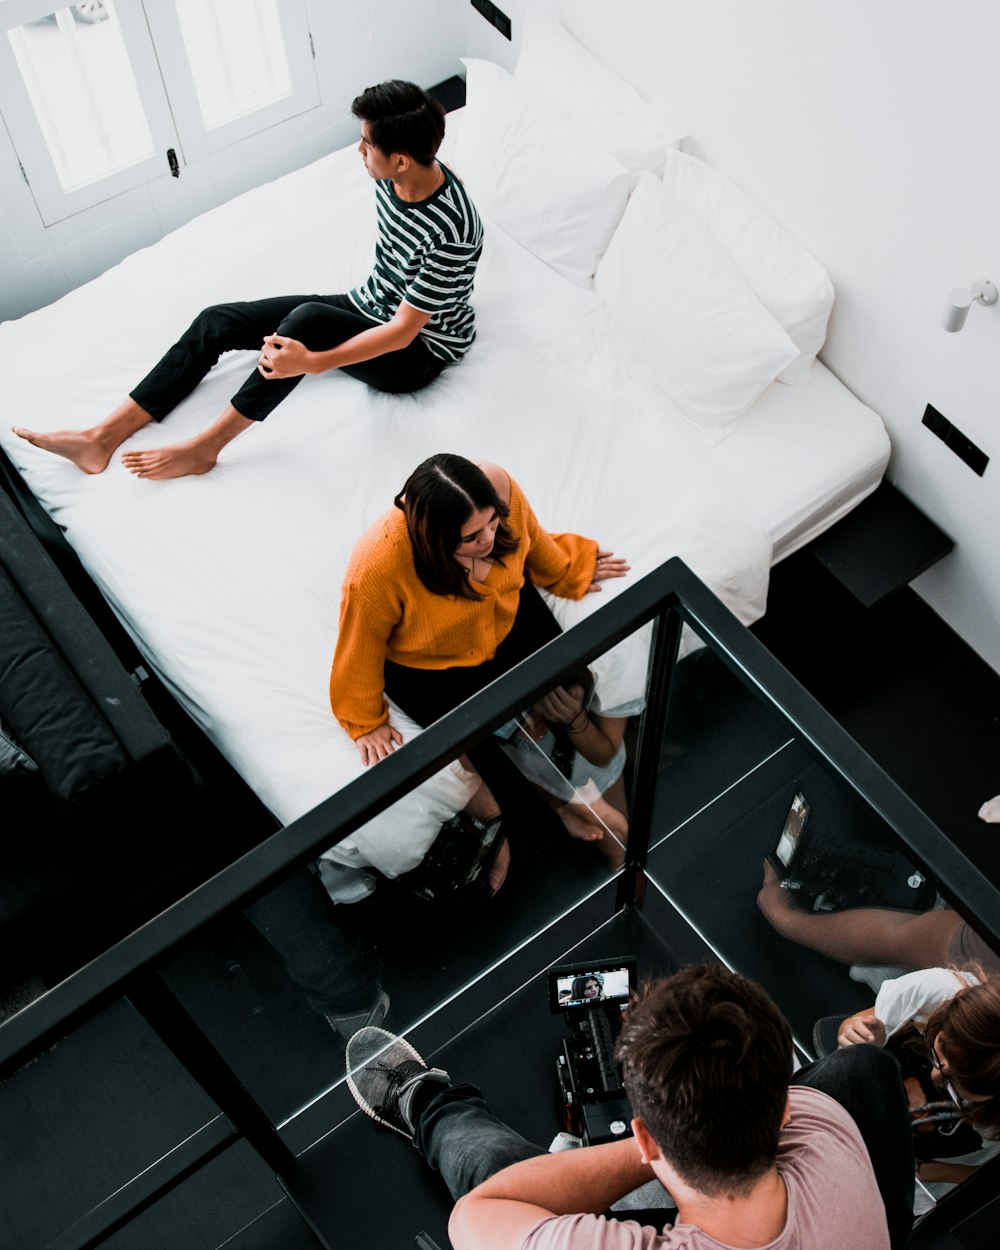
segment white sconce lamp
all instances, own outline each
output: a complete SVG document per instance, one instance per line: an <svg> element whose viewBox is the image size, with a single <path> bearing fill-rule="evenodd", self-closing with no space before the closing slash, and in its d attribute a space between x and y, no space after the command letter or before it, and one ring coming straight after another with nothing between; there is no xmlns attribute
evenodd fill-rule
<svg viewBox="0 0 1000 1250"><path fill-rule="evenodd" d="M957 287L951 291L942 320L942 325L945 331L954 333L962 329L972 302L977 302L987 306L997 303L998 291L993 282L984 280L972 282L971 287Z"/></svg>

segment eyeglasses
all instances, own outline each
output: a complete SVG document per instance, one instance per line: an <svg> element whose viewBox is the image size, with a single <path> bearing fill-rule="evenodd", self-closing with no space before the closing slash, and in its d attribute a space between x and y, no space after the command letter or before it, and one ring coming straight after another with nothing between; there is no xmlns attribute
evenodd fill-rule
<svg viewBox="0 0 1000 1250"><path fill-rule="evenodd" d="M928 1043L926 1049L932 1071L936 1069L945 1077L945 1089L950 1098L959 1109L964 1112L974 1106L976 1100L965 1098L958 1094L950 1080L948 1080L944 1065L948 1061L940 1059L933 1044Z"/></svg>

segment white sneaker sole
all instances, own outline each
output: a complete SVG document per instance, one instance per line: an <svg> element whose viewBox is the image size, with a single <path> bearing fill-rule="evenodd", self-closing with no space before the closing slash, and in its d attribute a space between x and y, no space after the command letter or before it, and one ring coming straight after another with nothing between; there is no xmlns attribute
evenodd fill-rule
<svg viewBox="0 0 1000 1250"><path fill-rule="evenodd" d="M371 1030L382 1034L385 1039L385 1046L369 1058L364 1065L352 1069L349 1065L347 1072L347 1084L358 1105L363 1112L378 1123L398 1133L408 1140L412 1140L412 1134L396 1126L377 1113L360 1091L354 1078L356 1074L364 1073L368 1065L395 1046L406 1052L406 1058L425 1064L423 1057L403 1038L372 1026L368 1026Z"/></svg>

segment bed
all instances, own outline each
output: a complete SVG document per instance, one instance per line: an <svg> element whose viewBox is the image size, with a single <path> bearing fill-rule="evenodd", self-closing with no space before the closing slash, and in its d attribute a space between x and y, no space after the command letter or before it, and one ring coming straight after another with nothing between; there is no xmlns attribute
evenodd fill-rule
<svg viewBox="0 0 1000 1250"><path fill-rule="evenodd" d="M469 62L469 106L450 117L444 151L481 207L488 238L476 281L477 341L465 361L416 396L384 396L340 374L307 378L271 419L231 444L205 477L155 483L134 478L114 458L106 473L90 477L11 434L9 420L42 430L89 425L113 409L202 305L281 292L347 290L367 273L374 239L373 188L354 149L342 150L214 209L47 308L0 327L8 400L0 444L59 526L156 673L281 823L292 821L363 772L355 746L330 715L326 690L337 627L340 582L353 544L423 458L442 449L498 462L514 474L547 528L582 532L631 560L634 579L679 554L746 624L764 613L770 564L824 528L878 485L889 453L882 422L812 357L795 346L793 359L768 329L766 366L740 358L732 370L716 344L678 401L663 378L662 341L638 342L628 317L648 311L632 290L672 278L637 262L624 230L629 213L640 250L650 246L647 218L663 211L668 159L589 157L575 203L559 202L568 154L542 92L486 63ZM465 803L473 781L456 763L338 847L338 862L397 875L418 863L442 821ZM141 430L131 445L153 447L199 430L220 411L256 358L251 352L228 354L163 426ZM639 678L641 657L636 649L598 675L610 704ZM610 599L618 587L607 583L603 594L552 604L566 629ZM689 272L670 315L685 320L704 293ZM749 285L739 274L732 321L742 335ZM732 267L723 230L713 242L712 264ZM574 59L567 72L589 99L595 95ZM688 167L671 130L663 151ZM796 385L773 379L791 364L800 370ZM407 738L418 730L394 711L393 720ZM653 309L653 330L671 337ZM570 38L547 27L536 38ZM548 49L547 81L557 65Z"/></svg>

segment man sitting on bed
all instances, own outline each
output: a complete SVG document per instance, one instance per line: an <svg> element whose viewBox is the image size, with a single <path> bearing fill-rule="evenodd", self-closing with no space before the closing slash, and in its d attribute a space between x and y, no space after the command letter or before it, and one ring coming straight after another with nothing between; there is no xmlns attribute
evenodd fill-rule
<svg viewBox="0 0 1000 1250"><path fill-rule="evenodd" d="M474 315L469 299L482 246L482 227L476 210L457 178L435 158L444 134L444 109L416 84L395 80L366 89L353 103L352 112L362 123L359 150L368 173L376 182L377 238L374 268L365 283L344 295L297 295L218 305L205 309L120 407L102 422L88 429L41 433L14 426L14 432L39 448L67 457L86 473L102 473L117 447L152 420L160 421L197 385L226 350L260 350L259 363L214 424L194 438L162 448L124 451L121 463L140 478L161 479L209 472L223 447L256 422L263 420L306 375L338 368L383 392L409 393L428 385L447 364L460 360L475 338Z"/></svg>

